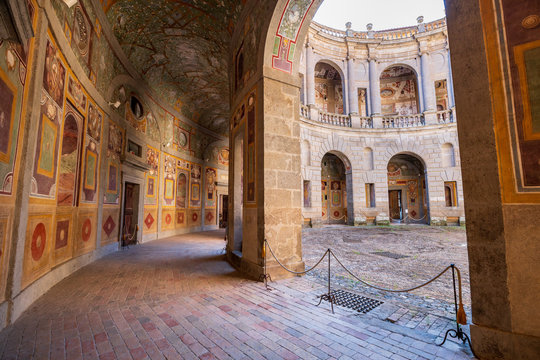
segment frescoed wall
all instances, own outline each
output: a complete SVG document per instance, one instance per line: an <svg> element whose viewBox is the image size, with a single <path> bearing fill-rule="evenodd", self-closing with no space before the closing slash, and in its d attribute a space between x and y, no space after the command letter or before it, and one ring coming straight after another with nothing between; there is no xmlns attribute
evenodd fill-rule
<svg viewBox="0 0 540 360"><path fill-rule="evenodd" d="M35 0L26 0L35 37L24 45L0 40L0 213L0 319L9 319L6 308L15 306L11 312L13 319L51 286L74 270L120 247L125 178L136 176L140 180L142 205L138 223L143 241L190 231L217 228L218 178L227 173L229 156L226 145L215 149L215 156L206 159L204 155L210 144L226 141L222 129L228 122L223 118L220 130L218 117L194 111L192 99L164 90L159 97L131 71L133 64L127 62L110 25L101 21L106 18L101 7L89 0L79 0L75 6L67 7L62 0L50 0L38 6ZM23 300L12 305L4 302L6 292ZM198 125L215 123L216 127L209 129ZM107 10L119 1L102 4ZM14 275L11 284L6 283L10 272ZM13 232L15 222L22 231ZM19 200L16 194L27 194ZM17 201L25 206L15 207ZM220 70L223 64L215 64Z"/></svg>
<svg viewBox="0 0 540 360"><path fill-rule="evenodd" d="M347 209L346 180L345 167L343 163L336 155L331 154L327 154L322 158L321 171L321 181L322 221L326 223L347 223Z"/></svg>

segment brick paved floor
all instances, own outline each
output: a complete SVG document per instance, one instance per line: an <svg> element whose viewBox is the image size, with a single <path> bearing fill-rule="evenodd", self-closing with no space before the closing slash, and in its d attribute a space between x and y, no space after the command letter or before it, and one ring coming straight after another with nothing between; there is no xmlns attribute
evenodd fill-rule
<svg viewBox="0 0 540 360"><path fill-rule="evenodd" d="M343 308L337 308L335 316L330 313L328 303L316 308L316 295L323 287L304 278L295 278L271 284L273 289L267 292L262 284L247 280L224 261L222 232L211 232L186 235L152 242L110 255L80 270L57 285L35 303L11 326L0 332L0 353L2 359L296 359L470 359L470 354L466 348L451 342L442 347L434 346L435 335L379 320L376 316L358 315Z"/></svg>

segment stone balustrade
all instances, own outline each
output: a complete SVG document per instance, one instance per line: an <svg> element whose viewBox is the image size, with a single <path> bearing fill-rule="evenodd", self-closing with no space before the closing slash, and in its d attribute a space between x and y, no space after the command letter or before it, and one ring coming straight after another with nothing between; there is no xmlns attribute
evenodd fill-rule
<svg viewBox="0 0 540 360"><path fill-rule="evenodd" d="M373 128L373 121L371 117L359 117L360 123L360 128Z"/></svg>
<svg viewBox="0 0 540 360"><path fill-rule="evenodd" d="M425 125L424 114L412 114L410 115L391 115L383 116L382 123L384 128L398 128L417 127Z"/></svg>
<svg viewBox="0 0 540 360"><path fill-rule="evenodd" d="M325 112L314 108L314 113L310 112L310 107L301 104L300 109L300 117L309 120L340 127L359 128L385 128L383 129L417 127L426 126L426 122L424 114L396 115L385 115L377 118L382 120L375 123L373 117L360 116L356 115L347 115ZM429 123L429 125L448 124L455 122L455 117L452 109L436 112L436 123Z"/></svg>
<svg viewBox="0 0 540 360"><path fill-rule="evenodd" d="M394 29L375 31L358 31L350 30L349 34L345 31L334 29L318 23L313 23L310 25L319 32L335 37L342 38L349 36L359 39L370 39L393 40L397 40L411 38L420 32L431 32L446 27L446 18L442 18L425 24L419 24L416 26L412 26Z"/></svg>
<svg viewBox="0 0 540 360"><path fill-rule="evenodd" d="M301 104L300 107L300 116L304 118L310 118L310 111L308 106Z"/></svg>
<svg viewBox="0 0 540 360"><path fill-rule="evenodd" d="M333 113L329 113L322 111L319 110L319 122L320 122L336 126L349 127L351 127L351 120L350 116L346 115Z"/></svg>
<svg viewBox="0 0 540 360"><path fill-rule="evenodd" d="M452 110L449 109L447 110L438 111L436 114L437 116L437 120L439 124L448 123L452 123L454 122L454 118Z"/></svg>

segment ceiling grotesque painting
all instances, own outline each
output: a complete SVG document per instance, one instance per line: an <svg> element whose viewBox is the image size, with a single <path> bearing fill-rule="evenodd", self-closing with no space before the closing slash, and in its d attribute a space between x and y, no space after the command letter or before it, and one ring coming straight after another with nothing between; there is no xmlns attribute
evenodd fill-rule
<svg viewBox="0 0 540 360"><path fill-rule="evenodd" d="M188 118L211 130L223 135L227 134L229 111L228 50L235 22L241 13L243 0L111 0L104 3L106 15L116 36L126 55L141 75L160 97L182 112Z"/></svg>

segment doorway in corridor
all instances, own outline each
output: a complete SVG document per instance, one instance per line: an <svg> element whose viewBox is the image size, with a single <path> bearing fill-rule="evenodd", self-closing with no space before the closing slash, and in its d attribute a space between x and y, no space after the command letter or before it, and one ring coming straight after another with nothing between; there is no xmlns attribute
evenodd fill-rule
<svg viewBox="0 0 540 360"><path fill-rule="evenodd" d="M392 220L403 220L403 215L402 194L402 190L390 190L389 193L389 210L390 216Z"/></svg>
<svg viewBox="0 0 540 360"><path fill-rule="evenodd" d="M323 224L347 224L348 215L347 206L347 192L346 169L342 160L337 156L328 152L322 159L321 168L321 183L322 221Z"/></svg>
<svg viewBox="0 0 540 360"><path fill-rule="evenodd" d="M389 210L390 218L392 222L412 223L428 223L428 196L426 186L426 180L425 167L421 159L415 155L407 154L398 154L391 158L387 166Z"/></svg>
<svg viewBox="0 0 540 360"><path fill-rule="evenodd" d="M121 237L122 241L122 246L126 246L134 244L137 242L137 236L136 234L139 217L139 197L140 185L132 183L126 182L124 187L123 216L123 224Z"/></svg>

